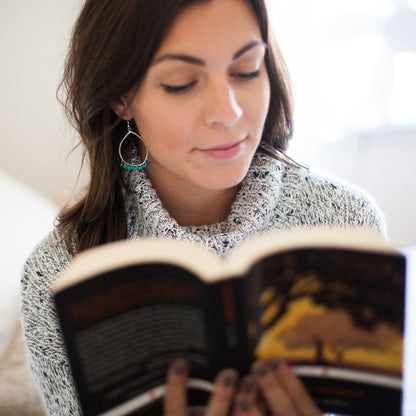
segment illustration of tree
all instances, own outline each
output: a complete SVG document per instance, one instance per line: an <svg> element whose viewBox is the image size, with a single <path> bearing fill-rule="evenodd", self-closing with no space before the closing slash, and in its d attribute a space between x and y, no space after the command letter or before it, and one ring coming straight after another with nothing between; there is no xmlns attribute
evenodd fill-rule
<svg viewBox="0 0 416 416"><path fill-rule="evenodd" d="M291 304L302 298L309 298L314 306L322 306L335 312L321 322L315 317L306 318L315 321L317 328L332 328L333 334L338 329L346 333L351 332L355 327L363 330L363 334L354 333L349 342L371 343L370 339L366 341L364 333L372 333L382 324L387 324L398 332L402 332L404 320L403 306L404 280L404 265L400 258L383 256L366 252L319 249L321 250L301 250L284 253L266 258L252 270L253 276L246 289L248 300L248 316L257 316L256 321L251 321L253 341L254 344L287 313ZM318 351L318 343L323 341L322 336L324 329L320 329L319 336L304 338L302 343L314 343ZM347 319L337 314L339 310L348 310L350 322L345 321L342 325L336 320ZM306 328L313 325L311 321L305 321L302 325ZM326 335L325 344L329 343L329 335ZM342 350L337 353L342 357Z"/></svg>
<svg viewBox="0 0 416 416"><path fill-rule="evenodd" d="M390 349L397 338L397 332L390 326L384 324L378 326L372 331L355 326L351 316L344 310L335 309L325 311L322 313L312 313L303 315L295 324L285 329L277 335L278 339L285 344L286 348L290 349L303 348L315 348L315 361L319 364L324 364L331 359L325 357L325 351L330 352L335 357L335 361L342 362L344 353L351 348L361 348L380 351L385 351Z"/></svg>

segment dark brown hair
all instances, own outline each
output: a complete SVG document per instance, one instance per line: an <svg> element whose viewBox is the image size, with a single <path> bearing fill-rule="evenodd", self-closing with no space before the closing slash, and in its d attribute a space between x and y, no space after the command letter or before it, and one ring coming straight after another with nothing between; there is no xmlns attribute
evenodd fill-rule
<svg viewBox="0 0 416 416"><path fill-rule="evenodd" d="M73 31L62 82L58 91L65 95L63 103L68 117L80 136L90 171L90 181L85 193L78 202L60 211L58 227L72 251L79 251L108 242L126 238L127 227L122 198L123 183L118 152L119 143L125 133L124 126L110 107L112 103L141 82L155 54L178 13L189 4L211 0L86 0ZM292 134L292 113L290 88L285 63L271 34L264 0L247 0L257 17L263 40L267 45L265 60L271 87L270 105L264 128L261 147L265 152L275 155L283 155Z"/></svg>

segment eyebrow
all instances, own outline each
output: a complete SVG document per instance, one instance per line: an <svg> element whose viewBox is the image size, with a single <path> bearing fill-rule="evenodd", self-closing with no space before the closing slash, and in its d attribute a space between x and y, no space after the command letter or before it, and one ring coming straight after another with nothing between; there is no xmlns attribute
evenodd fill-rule
<svg viewBox="0 0 416 416"><path fill-rule="evenodd" d="M182 54L169 54L169 53L161 56L155 59L155 60L152 64L152 66L166 60L177 60L196 65L203 66L207 63L205 61L199 58L190 55ZM264 46L266 49L267 45L263 41L255 40L245 45L241 48L233 55L232 60L236 60L247 52L251 49L257 46Z"/></svg>

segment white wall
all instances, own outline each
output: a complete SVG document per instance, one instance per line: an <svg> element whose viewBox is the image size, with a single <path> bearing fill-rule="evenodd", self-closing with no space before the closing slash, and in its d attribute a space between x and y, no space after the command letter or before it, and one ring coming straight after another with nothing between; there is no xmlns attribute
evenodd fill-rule
<svg viewBox="0 0 416 416"><path fill-rule="evenodd" d="M62 111L54 96L59 82L71 25L76 16L80 0L17 0L9 1L1 0L0 5L0 110L1 117L0 130L0 168L59 204L66 199L75 182L80 155L78 151L68 156L75 142L74 135L64 121ZM391 238L402 244L416 244L416 192L414 180L416 176L416 136L404 133L391 136L369 137L315 146L293 143L294 154L299 161L359 184L373 194L386 215Z"/></svg>
<svg viewBox="0 0 416 416"><path fill-rule="evenodd" d="M400 245L416 245L416 135L415 131L403 131L389 134L376 132L372 135L347 139L330 143L322 143L317 147L310 147L304 141L294 152L296 160L309 164L313 167L363 187L375 198L385 215L390 238L393 243Z"/></svg>
<svg viewBox="0 0 416 416"><path fill-rule="evenodd" d="M56 90L60 80L67 42L72 23L75 18L79 0L35 0L16 0L10 1L0 0L0 119L0 168L51 199L61 202L75 181L75 170L79 157L79 153L68 156L75 143L69 128L65 125L61 108L55 97Z"/></svg>

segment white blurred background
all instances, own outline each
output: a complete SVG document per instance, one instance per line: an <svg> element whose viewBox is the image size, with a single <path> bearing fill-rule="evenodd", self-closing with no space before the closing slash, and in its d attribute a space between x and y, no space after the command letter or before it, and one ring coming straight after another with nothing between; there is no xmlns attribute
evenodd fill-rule
<svg viewBox="0 0 416 416"><path fill-rule="evenodd" d="M296 130L289 154L300 162L362 186L373 195L386 215L390 237L394 243L402 245L416 244L416 189L415 185L416 167L416 0L268 0L273 26L294 80ZM70 195L77 177L80 158L80 151L70 152L78 140L65 121L62 110L55 97L61 74L69 35L80 5L80 0L17 0L11 1L0 0L0 115L0 171L20 181L57 205L62 204ZM14 200L3 194L3 204L13 204Z"/></svg>
<svg viewBox="0 0 416 416"><path fill-rule="evenodd" d="M374 196L385 213L391 239L398 244L416 244L416 187L415 183L416 173L416 0L282 0L268 0L273 26L293 79L295 91L295 134L291 148L292 154L297 160L362 186Z"/></svg>

